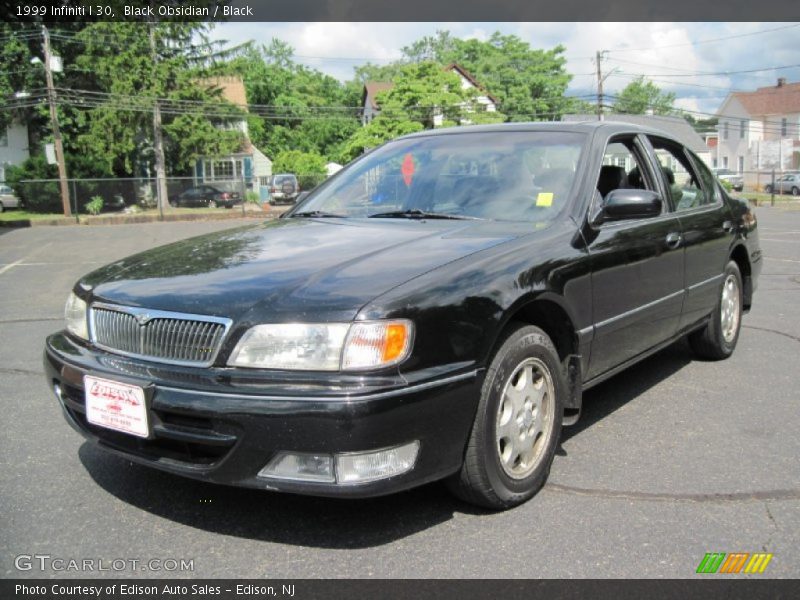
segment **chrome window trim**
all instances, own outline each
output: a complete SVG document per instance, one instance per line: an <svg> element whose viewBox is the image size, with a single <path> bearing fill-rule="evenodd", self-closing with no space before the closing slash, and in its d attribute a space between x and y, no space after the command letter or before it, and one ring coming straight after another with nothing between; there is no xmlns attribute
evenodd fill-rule
<svg viewBox="0 0 800 600"><path fill-rule="evenodd" d="M233 323L232 319L227 318L151 309L139 307L134 307L98 302L90 304L89 313L89 340L95 346L111 353L161 364L195 367L211 367L215 362ZM124 351L98 343L95 334L95 308L123 313L136 317L146 316L152 319L168 319L190 321L196 321L219 324L224 327L222 334L219 341L208 361L190 361L161 358L148 355Z"/></svg>

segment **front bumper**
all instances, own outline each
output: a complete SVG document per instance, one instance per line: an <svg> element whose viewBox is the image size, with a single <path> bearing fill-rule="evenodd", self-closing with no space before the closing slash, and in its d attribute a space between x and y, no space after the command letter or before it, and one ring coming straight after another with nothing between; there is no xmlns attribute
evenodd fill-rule
<svg viewBox="0 0 800 600"><path fill-rule="evenodd" d="M387 494L446 477L459 469L478 403L482 372L461 366L409 380L400 376L369 381L337 381L329 386L303 384L298 380L257 384L231 376L232 368L206 369L174 367L122 357L80 345L62 333L48 337L43 358L49 387L59 386L61 407L69 424L94 444L131 460L180 475L222 484L325 496L366 497ZM416 441L421 445L413 470L393 477L367 483L341 484L258 478L257 474L277 452L338 453L371 451ZM83 378L86 374L140 386L145 390L152 431L147 440L89 424L85 415Z"/></svg>

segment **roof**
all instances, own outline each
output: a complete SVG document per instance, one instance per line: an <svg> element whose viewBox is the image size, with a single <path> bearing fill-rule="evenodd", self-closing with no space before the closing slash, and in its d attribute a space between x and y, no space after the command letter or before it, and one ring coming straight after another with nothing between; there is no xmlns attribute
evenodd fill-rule
<svg viewBox="0 0 800 600"><path fill-rule="evenodd" d="M800 113L800 82L790 83L783 83L779 85L759 88L752 92L733 92L729 97L736 98L750 115L755 116L794 113Z"/></svg>
<svg viewBox="0 0 800 600"><path fill-rule="evenodd" d="M385 91L390 89L395 85L391 82L374 82L370 81L365 83L364 88L364 92L362 98L362 106L366 101L368 96L370 99L370 106L373 110L377 110L379 108L375 101L375 97L378 92Z"/></svg>
<svg viewBox="0 0 800 600"><path fill-rule="evenodd" d="M395 139L406 139L438 136L461 135L475 133L541 132L577 133L591 136L600 130L605 137L629 133L637 133L659 135L674 138L688 146L683 140L660 128L648 125L640 125L615 121L598 121L594 115L594 120L576 121L567 122L563 121L553 122L514 122L497 124L460 126L426 130L402 136ZM700 152L709 152L709 148L705 148Z"/></svg>
<svg viewBox="0 0 800 600"><path fill-rule="evenodd" d="M221 93L222 98L235 105L247 111L247 102L245 86L241 77L235 76L220 76L216 77L211 77L198 80L198 84L209 89L219 89Z"/></svg>
<svg viewBox="0 0 800 600"><path fill-rule="evenodd" d="M703 139L685 119L681 117L658 115L641 115L607 114L603 122L615 122L636 125L648 128L657 129L669 134L697 154L709 152L709 148ZM561 121L572 122L597 121L597 115L576 114L572 115L564 115Z"/></svg>

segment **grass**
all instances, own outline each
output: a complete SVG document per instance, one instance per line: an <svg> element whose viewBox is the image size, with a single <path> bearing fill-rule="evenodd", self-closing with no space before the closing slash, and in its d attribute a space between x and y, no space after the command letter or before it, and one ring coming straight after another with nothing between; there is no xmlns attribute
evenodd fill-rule
<svg viewBox="0 0 800 600"><path fill-rule="evenodd" d="M59 219L64 218L63 214L35 213L20 209L5 209L0 215L0 220L5 222L25 220L35 221Z"/></svg>

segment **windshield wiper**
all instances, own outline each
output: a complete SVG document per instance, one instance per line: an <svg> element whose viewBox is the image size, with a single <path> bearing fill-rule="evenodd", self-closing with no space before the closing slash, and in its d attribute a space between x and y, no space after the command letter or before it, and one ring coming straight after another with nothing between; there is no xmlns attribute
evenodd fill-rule
<svg viewBox="0 0 800 600"><path fill-rule="evenodd" d="M326 212L317 210L311 211L303 211L291 214L289 218L300 217L325 218L347 218L346 215L339 214Z"/></svg>
<svg viewBox="0 0 800 600"><path fill-rule="evenodd" d="M440 219L463 220L481 220L477 217L433 212L424 211L419 209L409 209L407 210L386 212L369 215L369 218L397 218L420 219Z"/></svg>

